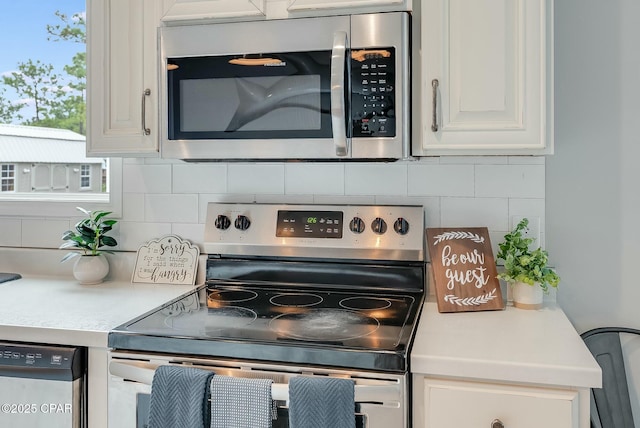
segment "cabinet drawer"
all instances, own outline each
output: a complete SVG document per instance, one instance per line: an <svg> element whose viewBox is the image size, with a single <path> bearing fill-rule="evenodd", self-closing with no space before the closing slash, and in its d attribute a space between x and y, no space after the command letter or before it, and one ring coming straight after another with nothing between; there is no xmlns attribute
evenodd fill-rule
<svg viewBox="0 0 640 428"><path fill-rule="evenodd" d="M579 391L488 384L482 383L435 380L426 379L424 384L425 428L492 428L492 421L499 420L505 428L566 428L579 426L578 410L579 406Z"/></svg>

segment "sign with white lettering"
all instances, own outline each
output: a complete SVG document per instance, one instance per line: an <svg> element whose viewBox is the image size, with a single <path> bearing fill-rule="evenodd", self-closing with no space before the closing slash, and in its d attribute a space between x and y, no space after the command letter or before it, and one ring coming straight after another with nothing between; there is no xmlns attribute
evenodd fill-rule
<svg viewBox="0 0 640 428"><path fill-rule="evenodd" d="M162 283L186 285L195 285L197 266L200 252L198 247L192 246L190 242L184 241L179 237L174 235L167 235L162 238L150 241L145 245L139 248L132 278L132 282L151 283Z"/></svg>
<svg viewBox="0 0 640 428"><path fill-rule="evenodd" d="M436 295L439 312L455 312L504 309L504 302L502 296L495 263L487 228L430 228L426 230L428 246L434 277Z"/></svg>

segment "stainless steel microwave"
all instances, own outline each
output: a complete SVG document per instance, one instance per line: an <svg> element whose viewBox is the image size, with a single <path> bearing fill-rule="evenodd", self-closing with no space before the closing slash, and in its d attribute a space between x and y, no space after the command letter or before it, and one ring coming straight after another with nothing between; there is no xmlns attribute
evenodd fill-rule
<svg viewBox="0 0 640 428"><path fill-rule="evenodd" d="M394 160L409 157L410 15L404 12L161 27L159 31L161 65L161 151L163 157L199 161L258 160Z"/></svg>

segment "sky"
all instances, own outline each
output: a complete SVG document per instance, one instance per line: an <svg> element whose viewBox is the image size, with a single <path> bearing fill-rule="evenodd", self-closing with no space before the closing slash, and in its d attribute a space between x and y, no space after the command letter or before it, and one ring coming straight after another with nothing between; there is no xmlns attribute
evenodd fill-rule
<svg viewBox="0 0 640 428"><path fill-rule="evenodd" d="M63 71L64 65L70 64L74 54L84 48L80 44L62 41L58 42L48 41L46 29L47 24L55 25L61 22L55 14L56 10L68 15L69 17L76 13L82 13L86 11L85 0L1 0L2 4L2 13L0 13L0 33L2 37L0 43L0 74L9 73L16 70L18 62L25 62L30 59L34 61L39 60L44 63L54 65L54 71L59 73ZM15 94L8 89L5 97L11 100L15 100Z"/></svg>

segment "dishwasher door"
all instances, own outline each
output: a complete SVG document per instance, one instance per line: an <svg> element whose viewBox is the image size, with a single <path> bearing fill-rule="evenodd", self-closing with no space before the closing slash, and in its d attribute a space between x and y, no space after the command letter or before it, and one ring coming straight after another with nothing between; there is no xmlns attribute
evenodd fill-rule
<svg viewBox="0 0 640 428"><path fill-rule="evenodd" d="M41 428L84 428L86 424L86 348L6 342L0 342L0 427Z"/></svg>

